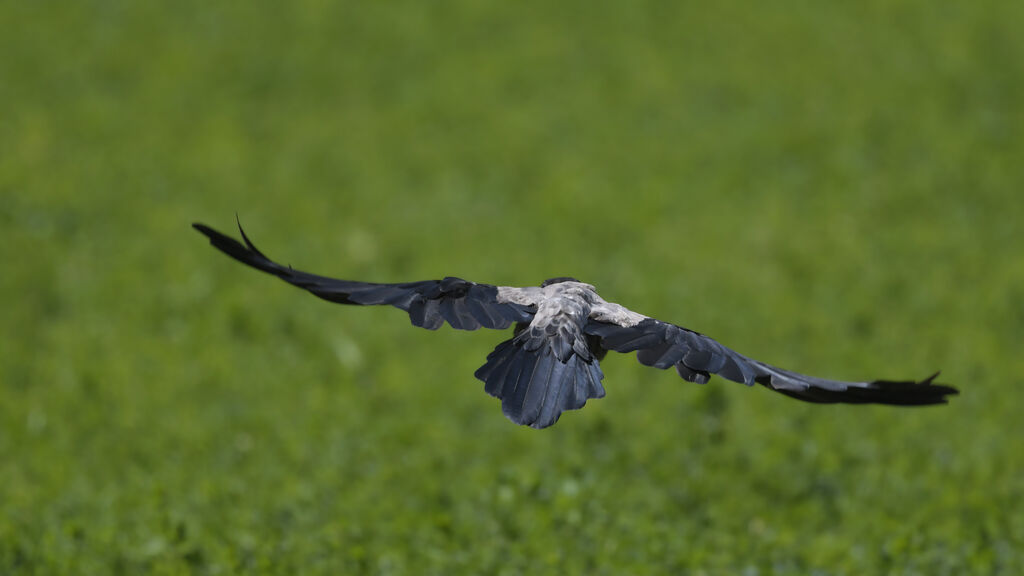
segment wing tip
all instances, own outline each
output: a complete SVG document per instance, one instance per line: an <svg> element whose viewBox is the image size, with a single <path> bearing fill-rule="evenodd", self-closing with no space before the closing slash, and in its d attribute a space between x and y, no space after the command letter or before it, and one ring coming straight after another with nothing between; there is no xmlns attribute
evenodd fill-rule
<svg viewBox="0 0 1024 576"><path fill-rule="evenodd" d="M193 229L198 231L206 236L211 239L217 236L223 236L218 232L205 224L198 222L193 222L191 225Z"/></svg>
<svg viewBox="0 0 1024 576"><path fill-rule="evenodd" d="M801 389L776 387L770 382L760 382L771 389L791 397L808 402L817 403L874 404L900 406L923 406L949 404L949 396L959 395L959 390L953 386L934 382L940 373L936 373L921 380L876 380L868 382L851 383L844 389L828 389L812 385Z"/></svg>

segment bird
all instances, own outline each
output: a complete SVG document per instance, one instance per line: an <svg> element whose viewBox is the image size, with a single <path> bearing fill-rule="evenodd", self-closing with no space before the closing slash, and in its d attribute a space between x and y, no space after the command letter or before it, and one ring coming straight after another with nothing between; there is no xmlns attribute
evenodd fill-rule
<svg viewBox="0 0 1024 576"><path fill-rule="evenodd" d="M503 414L516 424L542 429L554 425L564 411L582 409L588 400L605 397L600 363L609 351L624 353L635 352L639 363L659 369L674 368L684 381L706 384L712 374L748 386L759 385L788 396L811 403L914 405L947 404L947 396L958 394L957 388L934 382L938 372L922 380L839 381L805 375L751 359L698 332L635 312L600 296L594 286L569 277L550 278L538 286L514 287L478 283L455 277L403 283L378 283L344 280L307 273L270 260L250 240L238 222L242 242L200 223L192 224L217 249L239 262L277 277L324 300L345 305L390 305L407 312L413 325L435 331L446 323L456 330L494 329L503 331L514 325L512 337L499 343L475 374L488 394L500 400Z"/></svg>

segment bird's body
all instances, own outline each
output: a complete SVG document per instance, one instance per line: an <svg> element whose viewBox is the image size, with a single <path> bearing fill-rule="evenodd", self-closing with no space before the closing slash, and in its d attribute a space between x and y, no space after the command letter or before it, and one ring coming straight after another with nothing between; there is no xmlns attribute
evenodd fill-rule
<svg viewBox="0 0 1024 576"><path fill-rule="evenodd" d="M407 311L414 325L434 330L446 323L457 329L474 330L478 328L505 329L515 324L514 336L498 345L475 375L485 383L485 391L501 400L503 412L511 421L541 429L555 423L563 411L581 408L588 399L604 397L600 362L608 351L635 352L640 363L662 369L674 367L683 379L705 384L712 373L748 385L759 384L801 400L824 403L871 403L913 405L946 403L946 396L958 392L952 387L933 383L934 376L919 382L881 380L854 382L821 379L781 369L746 357L697 332L639 314L620 305L605 301L592 285L569 278L554 278L537 287L507 287L476 283L453 277L435 280L397 284L385 284L347 281L309 274L273 262L256 249L239 226L245 245L204 225L193 224L216 247L237 260L271 274L327 300L344 304L369 305L388 304Z"/></svg>
<svg viewBox="0 0 1024 576"><path fill-rule="evenodd" d="M570 316L581 324L591 318L600 321L626 326L632 326L647 318L618 304L608 302L599 296L594 286L571 279L559 278L557 282L547 281L540 287L498 287L498 301L512 302L529 306L536 306L537 310L531 325L543 326L558 316Z"/></svg>

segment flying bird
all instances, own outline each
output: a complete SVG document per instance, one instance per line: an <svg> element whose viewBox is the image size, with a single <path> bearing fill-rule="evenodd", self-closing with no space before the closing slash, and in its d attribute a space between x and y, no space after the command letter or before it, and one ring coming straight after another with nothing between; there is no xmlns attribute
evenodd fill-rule
<svg viewBox="0 0 1024 576"><path fill-rule="evenodd" d="M917 405L944 404L947 396L959 393L955 388L933 382L938 373L918 382L881 380L853 382L817 378L778 368L742 355L697 332L634 312L616 303L604 301L593 286L569 277L551 278L539 286L511 287L477 283L457 278L391 284L340 280L299 271L272 261L255 247L238 224L243 243L198 222L192 226L210 239L212 245L234 259L272 275L330 302L352 305L390 305L408 312L413 325L436 331L446 322L457 330L506 329L514 325L514 336L498 344L475 374L489 394L501 400L503 414L514 423L540 429L553 425L565 410L581 409L590 398L602 398L605 394L600 363L608 351L636 352L639 363L661 369L673 367L684 380L704 384L712 374L750 386L758 384L796 399L818 403Z"/></svg>

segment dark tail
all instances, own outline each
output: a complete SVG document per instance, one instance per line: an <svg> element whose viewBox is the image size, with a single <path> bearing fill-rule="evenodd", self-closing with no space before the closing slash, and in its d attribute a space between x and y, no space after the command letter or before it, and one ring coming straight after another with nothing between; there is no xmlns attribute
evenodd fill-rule
<svg viewBox="0 0 1024 576"><path fill-rule="evenodd" d="M593 357L589 362L573 352L565 362L560 361L551 346L542 346L533 350L528 350L515 338L500 343L488 356L487 361L474 375L485 383L485 389L487 393L502 400L503 413L513 422L539 429L553 425L563 411L582 408L588 399L604 397L605 392L601 383L603 376L598 360Z"/></svg>

